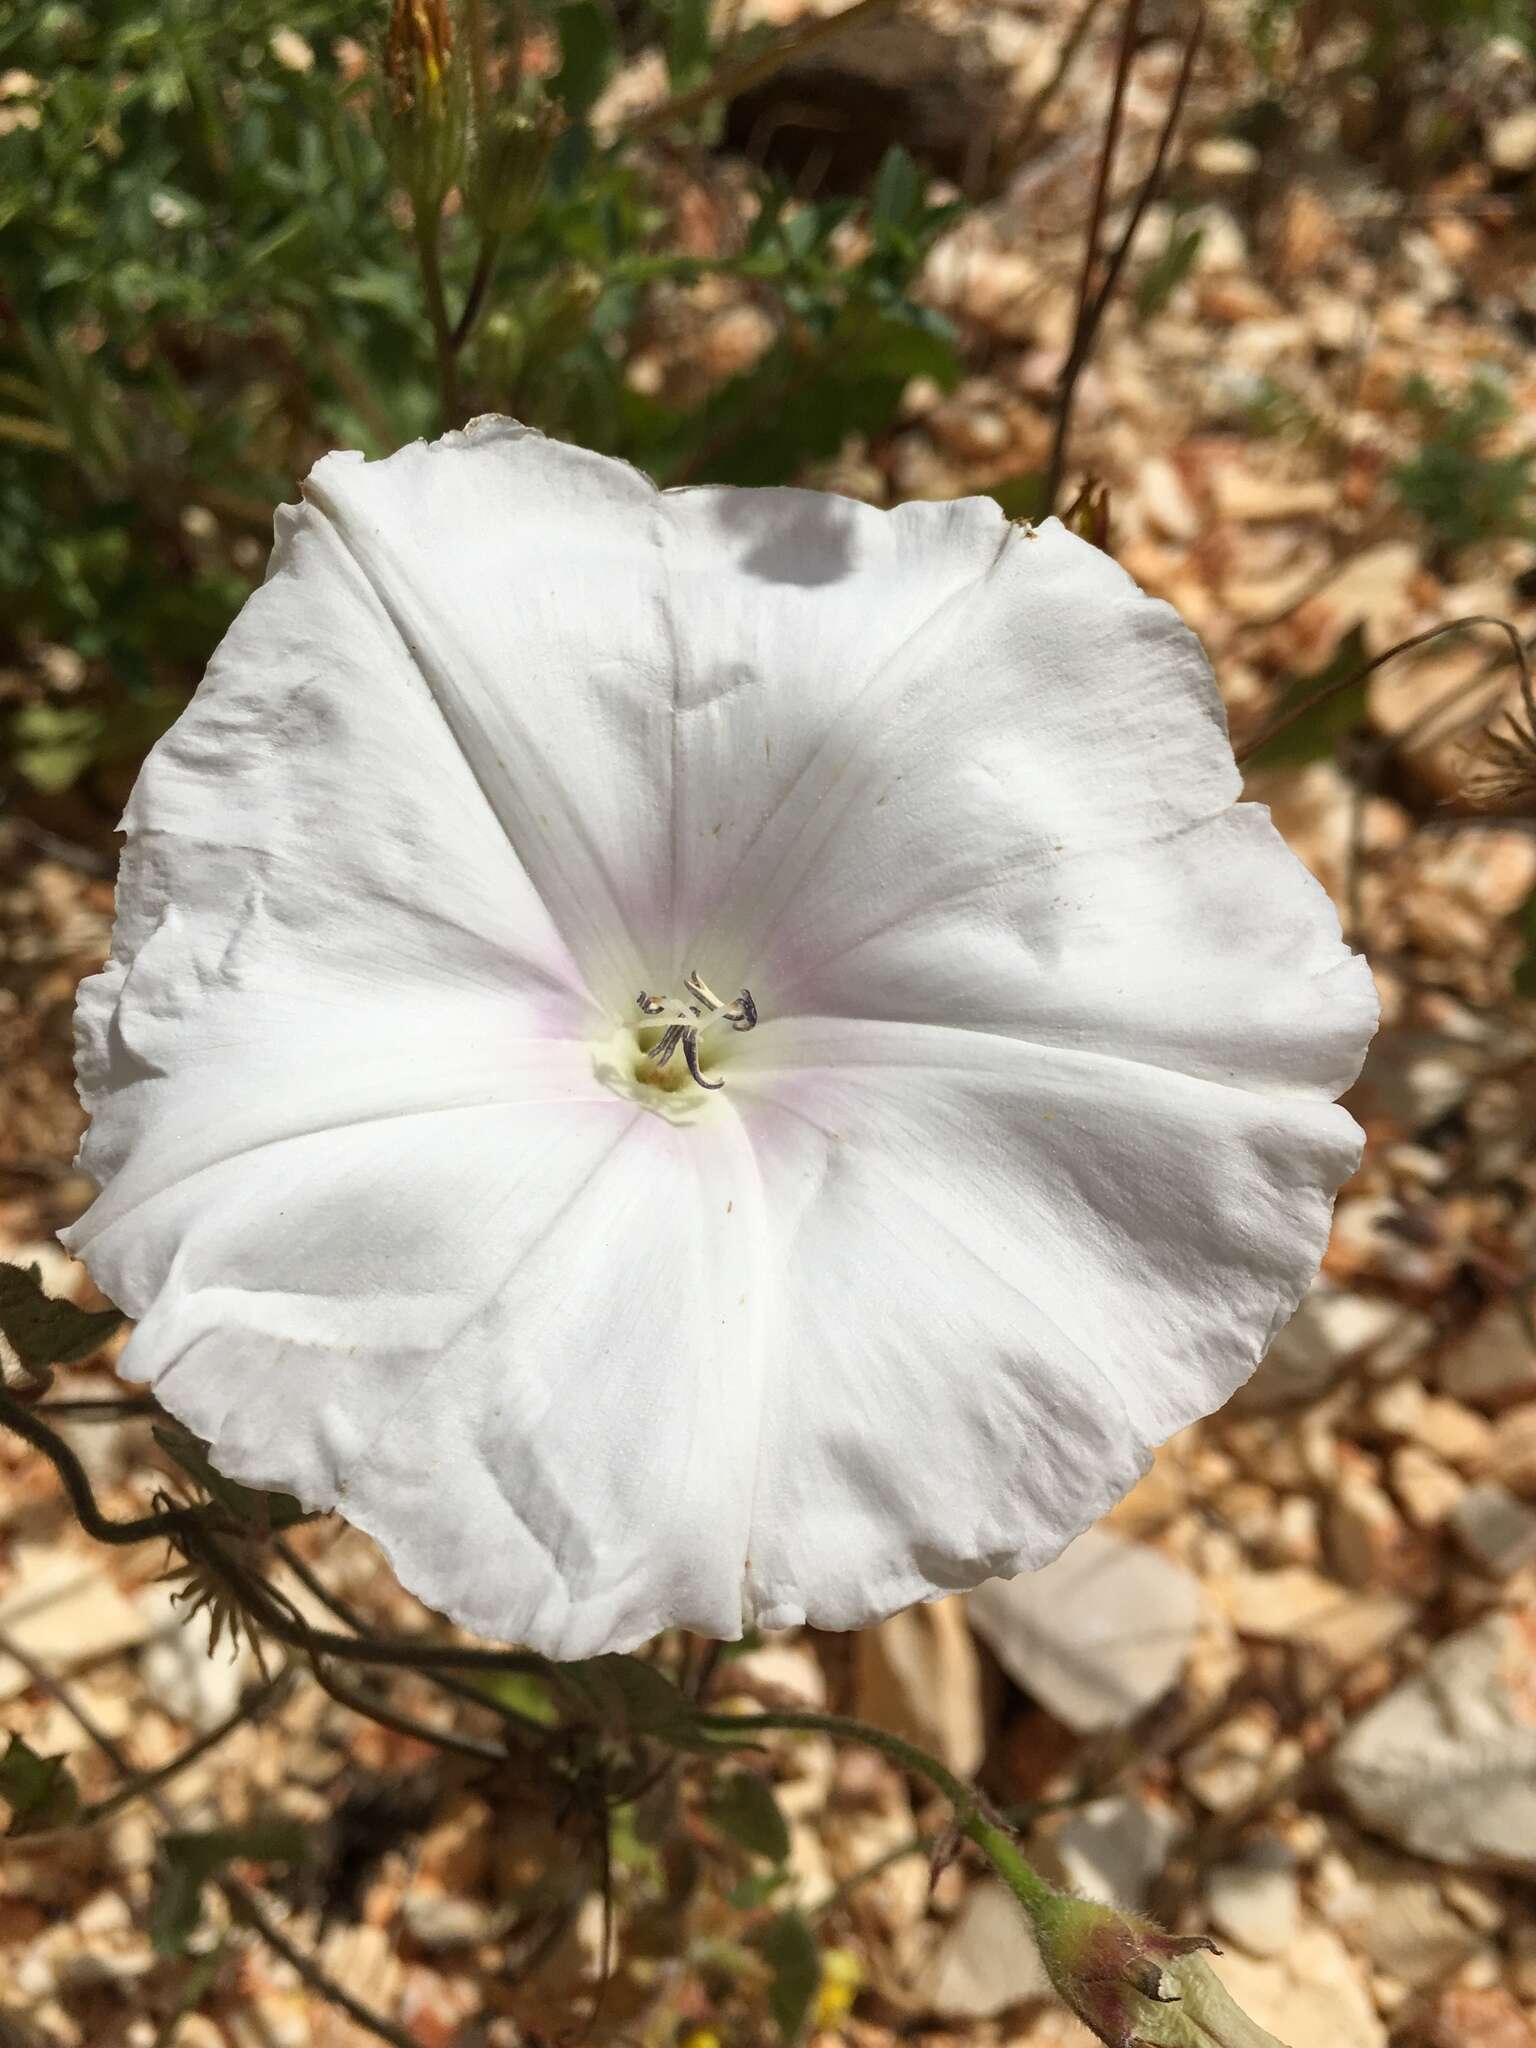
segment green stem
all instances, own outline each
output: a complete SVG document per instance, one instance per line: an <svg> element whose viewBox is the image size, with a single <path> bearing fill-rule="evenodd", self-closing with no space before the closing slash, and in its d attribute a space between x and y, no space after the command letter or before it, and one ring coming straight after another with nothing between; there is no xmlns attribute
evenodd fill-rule
<svg viewBox="0 0 1536 2048"><path fill-rule="evenodd" d="M713 1734L742 1733L744 1741L755 1731L774 1729L823 1733L839 1740L856 1741L878 1751L901 1768L933 1785L951 1804L959 1832L982 1850L1035 1925L1052 1917L1063 1897L1039 1875L1020 1852L1010 1830L994 1815L981 1793L923 1750L885 1730L853 1718L813 1712L772 1712L746 1715L704 1713L698 1717L699 1725Z"/></svg>
<svg viewBox="0 0 1536 2048"><path fill-rule="evenodd" d="M417 207L413 212L419 267L432 331L441 410L445 431L461 424L456 357L452 324L448 318L439 251L441 208L427 212Z"/></svg>

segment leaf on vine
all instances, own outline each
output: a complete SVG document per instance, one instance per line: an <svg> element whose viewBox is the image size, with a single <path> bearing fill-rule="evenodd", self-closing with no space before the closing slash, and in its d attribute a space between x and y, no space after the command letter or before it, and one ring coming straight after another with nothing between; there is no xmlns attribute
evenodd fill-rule
<svg viewBox="0 0 1536 2048"><path fill-rule="evenodd" d="M810 1926L801 1914L791 1910L774 1917L759 1938L759 1946L772 1972L769 1990L769 2008L782 2039L788 2043L797 2040L804 2028L809 2011L819 1989L821 1973L820 1957Z"/></svg>
<svg viewBox="0 0 1536 2048"><path fill-rule="evenodd" d="M712 1824L726 1837L756 1855L781 1864L790 1852L789 1830L768 1781L757 1772L742 1770L719 1775L711 1786L707 1810Z"/></svg>
<svg viewBox="0 0 1536 2048"><path fill-rule="evenodd" d="M150 1909L149 1929L153 1946L162 1955L184 1955L200 1919L202 1887L237 1859L298 1865L311 1859L313 1846L309 1832L296 1822L256 1822L200 1832L173 1832L162 1839L163 1866Z"/></svg>
<svg viewBox="0 0 1536 2048"><path fill-rule="evenodd" d="M0 1796L12 1809L7 1836L16 1837L66 1825L77 1817L81 1803L79 1791L63 1756L40 1756L20 1736L12 1734L0 1764Z"/></svg>
<svg viewBox="0 0 1536 2048"><path fill-rule="evenodd" d="M45 1293L39 1267L0 1263L0 1330L25 1371L35 1380L48 1381L48 1365L75 1363L91 1355L124 1320L120 1310L87 1311L69 1301Z"/></svg>

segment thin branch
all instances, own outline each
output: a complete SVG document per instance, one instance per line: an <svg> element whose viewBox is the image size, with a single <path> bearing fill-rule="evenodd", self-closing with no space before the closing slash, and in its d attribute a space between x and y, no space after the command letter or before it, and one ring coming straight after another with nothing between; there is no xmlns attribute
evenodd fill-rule
<svg viewBox="0 0 1536 2048"><path fill-rule="evenodd" d="M625 142L639 140L699 112L717 100L729 100L770 78L787 64L824 43L858 21L889 10L896 0L857 0L837 15L810 18L778 39L772 46L735 65L726 65L700 85L638 113L618 128L616 139Z"/></svg>
<svg viewBox="0 0 1536 2048"><path fill-rule="evenodd" d="M1047 511L1053 510L1060 488L1077 380L1087 359L1083 341L1092 301L1092 286L1099 259L1099 242L1111 173L1118 148L1125 93L1134 52L1142 0L1127 0L1117 51L1116 67L1099 156L1084 246L1072 340L1058 386L1055 428L1043 502Z"/></svg>
<svg viewBox="0 0 1536 2048"><path fill-rule="evenodd" d="M1349 676L1324 687L1274 721L1267 729L1234 753L1241 766L1293 724L1330 699L1358 685L1386 663L1445 634L1479 625L1495 626L1508 636L1519 669L1522 700L1536 717L1530 656L1518 631L1511 621L1499 615L1473 614L1445 622L1404 639L1363 665ZM1394 744L1401 745L1444 709L1443 700L1421 715L1404 733L1394 736Z"/></svg>
<svg viewBox="0 0 1536 2048"><path fill-rule="evenodd" d="M413 217L419 266L433 339L441 411L445 430L460 425L457 367L452 330L447 311L440 256L441 210L425 213L413 202Z"/></svg>
<svg viewBox="0 0 1536 2048"><path fill-rule="evenodd" d="M274 1537L271 1547L310 1594L356 1635L365 1640L376 1640L375 1634L358 1610L326 1584L284 1537ZM518 1709L496 1700L472 1683L459 1680L447 1671L424 1671L419 1674L451 1696L501 1718L506 1724L544 1740L550 1732L546 1725Z"/></svg>
<svg viewBox="0 0 1536 2048"><path fill-rule="evenodd" d="M212 1879L225 1898L233 1918L256 1933L320 1997L347 2015L357 2025L395 2048L420 2048L413 2036L367 2006L330 1977L317 1960L299 1948L272 1919L254 1889L232 1875L220 1874ZM63 1684L9 1636L0 1630L0 1649L24 1668L36 1685L55 1700L124 1776L133 1776L133 1768L124 1751ZM167 1829L180 1829L181 1816L158 1789L150 1788L145 1794Z"/></svg>
<svg viewBox="0 0 1536 2048"><path fill-rule="evenodd" d="M505 1764L508 1759L505 1748L497 1744L450 1730L434 1728L398 1711L387 1703L351 1689L332 1676L321 1659L313 1659L311 1665L314 1676L323 1690L338 1703L392 1731L448 1752L491 1764Z"/></svg>
<svg viewBox="0 0 1536 2048"><path fill-rule="evenodd" d="M156 1792L225 1741L240 1726L256 1720L291 1683L292 1667L288 1666L260 1684L245 1691L235 1709L210 1730L199 1736L169 1761L148 1772L133 1772L129 1781L109 1795L85 1807L67 1825L31 1832L19 1838L28 1847L98 1826L140 1798L152 1798ZM6 1642L7 1654L15 1654Z"/></svg>
<svg viewBox="0 0 1536 2048"><path fill-rule="evenodd" d="M159 1413L159 1404L152 1395L123 1397L73 1398L40 1401L31 1407L30 1413L74 1421L99 1421L126 1419Z"/></svg>
<svg viewBox="0 0 1536 2048"><path fill-rule="evenodd" d="M206 1510L172 1507L126 1521L115 1521L100 1510L84 1467L70 1445L6 1389L0 1388L0 1422L45 1456L57 1471L79 1524L96 1540L121 1547L156 1538L178 1539L207 1526Z"/></svg>

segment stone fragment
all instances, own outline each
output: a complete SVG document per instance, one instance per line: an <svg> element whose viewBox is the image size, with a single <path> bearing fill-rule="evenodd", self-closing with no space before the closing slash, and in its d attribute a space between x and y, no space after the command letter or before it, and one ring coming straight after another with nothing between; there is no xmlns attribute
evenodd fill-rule
<svg viewBox="0 0 1536 2048"><path fill-rule="evenodd" d="M1467 1489L1449 1519L1449 1524L1472 1562L1491 1576L1502 1579L1536 1559L1536 1513L1503 1486L1493 1482L1482 1482Z"/></svg>
<svg viewBox="0 0 1536 2048"><path fill-rule="evenodd" d="M1444 1522L1466 1490L1467 1482L1452 1467L1423 1447L1409 1443L1395 1447L1388 1463L1389 1483L1408 1520L1419 1530L1434 1529Z"/></svg>
<svg viewBox="0 0 1536 2048"><path fill-rule="evenodd" d="M1324 1283L1315 1284L1273 1343L1256 1373L1233 1400L1236 1412L1265 1411L1315 1400L1332 1386L1352 1364L1382 1349L1390 1350L1406 1331L1416 1348L1419 1336L1412 1313L1391 1302Z"/></svg>
<svg viewBox="0 0 1536 2048"><path fill-rule="evenodd" d="M1388 1435L1414 1442L1471 1476L1480 1476L1491 1462L1494 1441L1493 1428L1487 1418L1449 1397L1428 1395L1418 1380L1406 1375L1379 1388L1366 1405L1373 1424Z"/></svg>
<svg viewBox="0 0 1536 2048"><path fill-rule="evenodd" d="M1193 1575L1157 1552L1093 1528L1080 1537L1050 1566L1011 1580L990 1580L967 1597L968 1618L1012 1678L1066 1725L1083 1732L1126 1725L1178 1683L1201 1616L1201 1590Z"/></svg>
<svg viewBox="0 0 1536 2048"><path fill-rule="evenodd" d="M1494 122L1488 132L1486 142L1489 161L1497 170L1518 175L1536 168L1536 107L1524 106Z"/></svg>
<svg viewBox="0 0 1536 2048"><path fill-rule="evenodd" d="M1396 1982L1415 1990L1432 1987L1462 1965L1480 1946L1481 1936L1446 1903L1439 1887L1426 1867L1364 1849L1354 1857L1354 1882L1330 1900L1327 1918L1355 1951Z"/></svg>
<svg viewBox="0 0 1536 2048"><path fill-rule="evenodd" d="M1492 1463L1492 1475L1517 1495L1536 1496L1536 1402L1531 1402L1503 1413L1495 1423Z"/></svg>
<svg viewBox="0 0 1536 2048"><path fill-rule="evenodd" d="M422 1886L414 1886L405 1892L399 1906L405 1930L419 1947L432 1952L494 1941L506 1928L508 1916L506 1909L496 1908L480 1900Z"/></svg>
<svg viewBox="0 0 1536 2048"><path fill-rule="evenodd" d="M1475 1988L1456 1985L1442 1992L1431 2008L1424 2036L1425 2048L1536 2048L1536 2027L1508 1991L1500 1987Z"/></svg>
<svg viewBox="0 0 1536 2048"><path fill-rule="evenodd" d="M925 2009L948 2020L971 2021L988 2019L1013 2007L1052 1996L1051 1989L1018 1901L1000 1880L986 1879L969 1890L957 1916L941 1937L914 1982L913 1993Z"/></svg>
<svg viewBox="0 0 1536 2048"><path fill-rule="evenodd" d="M1512 1306L1490 1309L1442 1353L1436 1375L1442 1391L1458 1400L1485 1408L1497 1408L1536 1398L1536 1349L1525 1322Z"/></svg>
<svg viewBox="0 0 1536 2048"><path fill-rule="evenodd" d="M1167 1804L1132 1795L1117 1795L1091 1802L1071 1812L1055 1834L1052 1842L1066 1881L1074 1891L1109 1904L1135 1909L1145 1907L1152 1886L1161 1874L1173 1846L1184 1829L1177 1813Z"/></svg>
<svg viewBox="0 0 1536 2048"><path fill-rule="evenodd" d="M147 1611L121 1593L107 1571L95 1559L50 1545L18 1544L12 1556L13 1574L0 1605L0 1628L36 1659L57 1671L69 1671L142 1643L151 1630ZM0 1702L26 1692L32 1681L19 1663L0 1655Z"/></svg>
<svg viewBox="0 0 1536 2048"><path fill-rule="evenodd" d="M1254 1702L1236 1711L1182 1755L1179 1767L1181 1783L1212 1812L1226 1814L1252 1805L1296 1767L1302 1754L1297 1743L1280 1737L1275 1711L1265 1703Z"/></svg>
<svg viewBox="0 0 1536 2048"><path fill-rule="evenodd" d="M1337 484L1326 479L1292 480L1261 476L1237 461L1216 467L1211 478L1217 505L1223 516L1240 523L1257 523L1325 515L1335 509L1338 501Z"/></svg>
<svg viewBox="0 0 1536 2048"><path fill-rule="evenodd" d="M1536 1875L1536 1614L1495 1613L1439 1644L1422 1668L1364 1714L1337 1744L1331 1761L1334 1780L1363 1824L1431 1860Z"/></svg>
<svg viewBox="0 0 1536 2048"><path fill-rule="evenodd" d="M1371 2000L1363 1974L1336 1933L1317 1923L1305 1921L1283 1957L1258 1959L1234 1949L1212 1959L1212 1966L1238 2005L1259 2026L1300 2048L1386 2048L1387 2034Z"/></svg>
<svg viewBox="0 0 1536 2048"><path fill-rule="evenodd" d="M1422 1597L1434 1586L1434 1558L1424 1539L1409 1528L1387 1492L1365 1472L1347 1471L1328 1505L1327 1538L1331 1567L1346 1584L1359 1589L1381 1588Z"/></svg>
<svg viewBox="0 0 1536 2048"><path fill-rule="evenodd" d="M1167 539L1187 543L1197 539L1201 525L1200 515L1179 472L1165 456L1152 455L1139 464L1136 479L1136 501L1153 530Z"/></svg>
<svg viewBox="0 0 1536 2048"><path fill-rule="evenodd" d="M960 1598L951 1598L911 1608L854 1637L857 1715L938 1754L955 1773L970 1778L980 1765L987 1744L981 1701L979 1661Z"/></svg>
<svg viewBox="0 0 1536 2048"><path fill-rule="evenodd" d="M1285 1845L1275 1841L1254 1842L1239 1859L1215 1865L1205 1876L1207 1910L1215 1927L1251 1955L1264 1958L1284 1953L1295 1938L1299 1915L1299 1886L1294 1855Z"/></svg>

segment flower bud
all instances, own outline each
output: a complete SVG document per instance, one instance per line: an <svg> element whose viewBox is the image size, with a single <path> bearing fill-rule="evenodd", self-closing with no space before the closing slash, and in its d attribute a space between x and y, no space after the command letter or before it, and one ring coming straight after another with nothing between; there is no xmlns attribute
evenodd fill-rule
<svg viewBox="0 0 1536 2048"><path fill-rule="evenodd" d="M542 190L551 150L564 125L563 114L553 102L543 98L530 109L494 107L476 140L473 160L464 191L467 208L484 235L496 237L516 234L534 214Z"/></svg>
<svg viewBox="0 0 1536 2048"><path fill-rule="evenodd" d="M1167 1936L1145 1918L1091 1902L1059 1895L1030 1912L1045 1968L1060 1997L1096 2036L1112 2048L1282 2048L1272 2036L1241 2012L1198 1951L1216 1949L1208 1938Z"/></svg>
<svg viewBox="0 0 1536 2048"><path fill-rule="evenodd" d="M455 59L453 18L446 0L394 0L382 55L386 88L381 139L396 174L419 211L439 208L462 171L466 131L464 67Z"/></svg>

